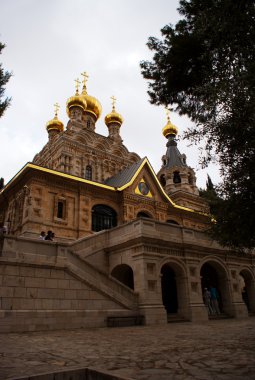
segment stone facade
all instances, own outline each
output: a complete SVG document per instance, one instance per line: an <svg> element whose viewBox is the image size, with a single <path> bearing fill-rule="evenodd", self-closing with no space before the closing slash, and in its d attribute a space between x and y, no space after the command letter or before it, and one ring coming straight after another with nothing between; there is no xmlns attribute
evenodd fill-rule
<svg viewBox="0 0 255 380"><path fill-rule="evenodd" d="M116 111L114 102L112 111L105 119L110 134L106 137L96 133L96 122L101 113L100 102L87 94L85 83L82 91L67 101L67 110L70 119L65 130L57 115L47 124L49 140L44 148L0 192L0 221L9 230L0 239L0 327L1 331L31 331L49 329L106 326L108 317L119 318L142 315L146 324L165 323L172 318L194 321L208 320L208 313L203 300L203 288L213 286L218 290L220 313L226 317L246 317L255 311L255 280L254 257L252 253L245 255L223 248L209 238L204 231L208 227L207 204L199 197L194 170L187 165L185 157L177 150L176 130L169 120L163 132L167 139L167 151L162 160L162 167L156 176L147 158L141 159L136 153L130 153L123 144L120 134L120 129L123 119ZM56 241L39 240L40 231L55 231Z"/></svg>

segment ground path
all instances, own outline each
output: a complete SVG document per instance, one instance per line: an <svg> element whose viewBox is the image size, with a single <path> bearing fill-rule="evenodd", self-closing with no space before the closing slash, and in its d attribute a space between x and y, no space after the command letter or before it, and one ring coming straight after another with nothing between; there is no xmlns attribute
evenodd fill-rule
<svg viewBox="0 0 255 380"><path fill-rule="evenodd" d="M163 326L155 326L114 328L28 333L0 334L0 380L19 376L35 374L84 366L110 371L115 374L140 380L255 380L255 316L248 319L244 320L228 319L224 320L213 320L202 324L184 323L173 323Z"/></svg>

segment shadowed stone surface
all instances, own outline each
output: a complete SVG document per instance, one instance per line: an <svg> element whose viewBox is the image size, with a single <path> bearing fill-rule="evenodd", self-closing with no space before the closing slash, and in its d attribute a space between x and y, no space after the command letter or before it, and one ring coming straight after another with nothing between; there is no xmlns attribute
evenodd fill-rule
<svg viewBox="0 0 255 380"><path fill-rule="evenodd" d="M200 325L188 323L170 324L163 326L153 326L91 329L64 331L4 334L0 335L0 380L15 377L59 370L69 369L80 366L91 367L109 371L116 375L142 380L250 380L255 379L255 317L244 320L216 320L207 322Z"/></svg>

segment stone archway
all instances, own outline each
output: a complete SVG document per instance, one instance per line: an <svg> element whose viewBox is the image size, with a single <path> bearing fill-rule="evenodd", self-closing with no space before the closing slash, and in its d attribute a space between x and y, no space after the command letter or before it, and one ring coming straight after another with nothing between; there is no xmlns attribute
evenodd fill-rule
<svg viewBox="0 0 255 380"><path fill-rule="evenodd" d="M167 315L170 316L176 314L181 317L188 318L189 314L189 309L187 291L187 279L184 271L181 266L172 262L168 262L161 266L161 284L162 298L162 302L165 308Z"/></svg>
<svg viewBox="0 0 255 380"><path fill-rule="evenodd" d="M226 271L224 267L216 261L211 260L204 263L201 267L200 273L201 281L202 295L205 288L207 288L210 290L211 287L215 288L219 296L218 301L220 313L223 313L228 315L232 315L231 298L230 291L228 283L228 276Z"/></svg>
<svg viewBox="0 0 255 380"><path fill-rule="evenodd" d="M124 264L119 264L121 265L118 265L114 268L113 269L111 273L111 276L115 278L120 282L132 289L134 290L134 279L133 272L132 268L128 265Z"/></svg>
<svg viewBox="0 0 255 380"><path fill-rule="evenodd" d="M253 277L251 273L246 269L242 269L239 274L240 278L240 289L242 293L242 299L246 306L249 313L254 313L255 311L255 282Z"/></svg>

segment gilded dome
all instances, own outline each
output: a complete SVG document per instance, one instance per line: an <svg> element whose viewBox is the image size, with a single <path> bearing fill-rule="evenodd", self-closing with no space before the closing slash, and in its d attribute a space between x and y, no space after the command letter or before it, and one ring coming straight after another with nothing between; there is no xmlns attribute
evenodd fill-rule
<svg viewBox="0 0 255 380"><path fill-rule="evenodd" d="M123 121L123 120L122 116L118 113L114 111L112 111L112 112L106 115L105 118L105 123L108 127L109 125L114 123L119 125L120 126L122 125Z"/></svg>
<svg viewBox="0 0 255 380"><path fill-rule="evenodd" d="M68 99L66 105L66 110L69 117L70 117L70 111L72 107L78 107L85 111L87 107L87 103L83 96L76 93L76 94Z"/></svg>
<svg viewBox="0 0 255 380"><path fill-rule="evenodd" d="M89 96L87 92L87 88L86 84L89 77L87 73L85 72L81 73L81 74L83 77L82 84L83 82L83 88L81 96L84 98L87 104L86 111L86 113L89 113L96 117L96 121L101 115L102 111L102 107L99 101L94 97L90 95Z"/></svg>
<svg viewBox="0 0 255 380"><path fill-rule="evenodd" d="M55 116L55 117L46 124L46 128L48 132L52 130L56 130L60 132L62 132L64 130L64 126L62 122Z"/></svg>
<svg viewBox="0 0 255 380"><path fill-rule="evenodd" d="M97 121L101 115L102 111L102 107L99 101L94 97L87 94L87 92L83 91L81 96L83 98L87 105L86 109L86 113L89 113L95 116Z"/></svg>
<svg viewBox="0 0 255 380"><path fill-rule="evenodd" d="M120 126L119 127L121 126L123 122L123 118L120 114L116 112L115 107L116 98L113 96L111 97L112 101L112 109L111 113L107 114L105 117L105 123L107 126L107 127L112 124L116 124Z"/></svg>
<svg viewBox="0 0 255 380"><path fill-rule="evenodd" d="M176 136L178 132L178 130L176 126L172 124L170 120L169 113L167 115L167 122L166 126L162 129L162 134L163 132L164 137L168 138L169 134L170 135Z"/></svg>
<svg viewBox="0 0 255 380"><path fill-rule="evenodd" d="M58 119L58 111L60 107L59 107L58 103L55 103L54 105L55 109L55 113L54 118L47 123L46 126L47 131L49 132L53 130L60 132L64 131L64 126L62 122Z"/></svg>

